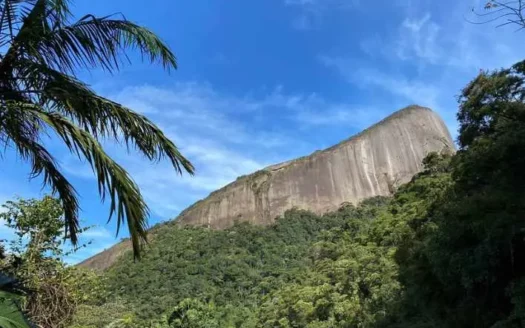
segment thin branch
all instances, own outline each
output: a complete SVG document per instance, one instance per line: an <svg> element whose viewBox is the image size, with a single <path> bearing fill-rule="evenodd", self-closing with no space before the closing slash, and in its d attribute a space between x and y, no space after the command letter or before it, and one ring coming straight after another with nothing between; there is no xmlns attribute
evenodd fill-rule
<svg viewBox="0 0 525 328"><path fill-rule="evenodd" d="M517 31L521 30L525 25L525 15L524 17L525 3L521 0L511 1L506 2L498 1L488 1L484 8L489 11L485 13L480 13L474 8L472 8L472 13L476 16L481 18L492 17L492 18L476 22L469 19L464 16L464 20L469 23L478 25L487 24L510 17L516 17L513 19L509 18L505 23L498 24L496 28L502 27L508 25L514 24L520 26L520 27Z"/></svg>

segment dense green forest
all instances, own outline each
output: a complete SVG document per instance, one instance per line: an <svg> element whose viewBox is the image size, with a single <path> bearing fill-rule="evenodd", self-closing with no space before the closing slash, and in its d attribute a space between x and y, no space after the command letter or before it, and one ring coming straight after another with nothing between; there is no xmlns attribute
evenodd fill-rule
<svg viewBox="0 0 525 328"><path fill-rule="evenodd" d="M424 170L396 192L392 198L372 198L356 207L348 203L335 212L320 216L300 210L290 210L271 227L259 227L241 224L224 231L215 231L202 228L180 228L171 222L157 227L151 245L140 262L134 264L131 252L103 275L105 296L79 305L73 327L102 327L111 323L131 327L497 327L525 327L525 188L525 74L525 61L509 69L482 73L465 88L460 99L458 151L455 155L430 154L424 161Z"/></svg>
<svg viewBox="0 0 525 328"><path fill-rule="evenodd" d="M297 209L287 211L273 226L263 227L240 224L223 231L194 227L180 227L171 221L155 227L149 246L140 261L136 261L131 251L105 272L99 274L63 264L62 211L59 201L49 197L39 200L20 200L6 204L2 217L20 238L12 242L0 261L3 270L18 278L29 291L23 308L32 320L45 327L324 327L525 327L525 321L525 175L525 62L520 62L509 69L481 73L464 89L460 98L458 150L455 154L430 154L424 161L424 170L398 189L393 196L372 198L357 205L343 204L338 211L321 216Z"/></svg>

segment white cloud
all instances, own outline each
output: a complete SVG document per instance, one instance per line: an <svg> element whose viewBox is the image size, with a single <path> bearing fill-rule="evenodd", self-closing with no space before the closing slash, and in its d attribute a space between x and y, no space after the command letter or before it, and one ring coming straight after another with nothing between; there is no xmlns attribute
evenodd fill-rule
<svg viewBox="0 0 525 328"><path fill-rule="evenodd" d="M403 27L408 29L415 33L419 33L425 24L429 21L431 17L429 13L426 13L421 19L417 20L412 20L407 18L403 21L402 26Z"/></svg>
<svg viewBox="0 0 525 328"><path fill-rule="evenodd" d="M363 38L358 41L361 49L370 58L381 58L382 62L369 63L375 65L387 64L405 71L411 66L422 72L434 69L438 69L442 72L449 69L462 74L473 74L483 67L492 69L510 65L522 59L521 55L525 50L525 45L515 41L519 36L514 32L517 26L508 26L504 28L494 28L499 23L477 25L469 22L481 20L472 14L471 8L483 8L483 3L477 0L454 2L441 2L398 0L380 7L377 12L370 12L371 15L386 15L383 24L376 26L363 34ZM340 57L346 54L336 54Z"/></svg>
<svg viewBox="0 0 525 328"><path fill-rule="evenodd" d="M347 10L355 7L360 4L360 0L284 0L284 5L293 8L297 10L296 14L292 20L292 27L299 30L309 30L318 26L322 23L327 12Z"/></svg>
<svg viewBox="0 0 525 328"><path fill-rule="evenodd" d="M437 43L439 34L441 28L438 24L431 20L431 15L427 12L424 16L418 19L412 19L406 18L401 24L397 45L396 53L401 59L406 60L412 59L415 57L432 64L436 63L442 55L442 50Z"/></svg>
<svg viewBox="0 0 525 328"><path fill-rule="evenodd" d="M219 94L208 85L189 82L191 83L180 83L171 88L160 88L147 85L127 87L108 96L124 105L143 112L153 119L166 131L180 138L184 138L188 135L187 130L198 130L201 136L214 137L219 137L230 143L241 143L253 142L253 139L249 138L251 134L244 123L236 116L241 115L250 115L262 105L248 98L240 98ZM140 103L139 107L133 106Z"/></svg>
<svg viewBox="0 0 525 328"><path fill-rule="evenodd" d="M419 77L409 78L404 75L384 72L378 70L370 65L369 66L357 64L351 59L340 57L321 56L320 59L324 65L338 72L345 80L363 90L371 90L381 94L386 94L386 99L390 98L389 105L399 103L403 106L411 104L415 104L431 108L437 110L442 110L441 101L449 90L447 87L444 91L439 76L430 82L423 80ZM363 110L363 115L372 115L374 121L384 113L393 110L390 106L387 111L378 113L368 109Z"/></svg>
<svg viewBox="0 0 525 328"><path fill-rule="evenodd" d="M92 238L103 239L112 238L113 234L107 229L103 227L93 227L80 234L85 238Z"/></svg>
<svg viewBox="0 0 525 328"><path fill-rule="evenodd" d="M375 118L387 116L381 114L390 112L395 108L399 108L414 104L431 108L439 113L447 125L453 136L457 130L457 123L455 117L457 106L455 101L455 97L462 84L461 80L457 79L451 83L447 80L446 75L438 75L430 79L423 75L416 74L410 77L405 74L381 71L370 65L358 65L349 59L325 56L321 58L322 63L328 67L336 71L350 84L354 85L361 90L371 92L384 100L384 106L388 109L384 112L364 111L364 114L372 117L371 123L378 120Z"/></svg>

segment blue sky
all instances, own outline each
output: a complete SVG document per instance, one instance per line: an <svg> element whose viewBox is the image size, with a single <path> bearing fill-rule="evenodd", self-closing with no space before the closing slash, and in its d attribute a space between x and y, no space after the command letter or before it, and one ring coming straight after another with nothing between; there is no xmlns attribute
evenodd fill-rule
<svg viewBox="0 0 525 328"><path fill-rule="evenodd" d="M111 76L101 71L79 72L79 76L101 94L144 114L160 125L198 169L195 177L179 176L165 163L151 164L135 153L128 154L115 144L106 144L107 151L133 175L151 209L150 225L175 217L183 209L239 176L272 164L307 154L339 142L395 111L410 104L428 106L440 113L454 136L456 131L457 96L464 85L482 69L504 68L524 57L523 35L511 27L495 29L494 25L473 25L466 21L473 6L482 7L483 1L378 0L261 0L183 1L92 0L74 2L73 11L79 17L86 13L104 15L121 12L127 18L150 28L169 44L178 57L179 69L169 75L159 67L141 63L135 55L134 64ZM99 225L84 235L85 240L93 239L93 244L68 260L74 262L98 252L118 241L114 221L107 225L107 206L100 203L91 169L70 155L53 140L48 140L49 146L80 194L83 225ZM44 193L40 179L28 180L29 167L8 151L1 160L0 181L0 203L15 196L38 197ZM10 237L10 232L0 226L0 237ZM122 230L118 238L128 236Z"/></svg>

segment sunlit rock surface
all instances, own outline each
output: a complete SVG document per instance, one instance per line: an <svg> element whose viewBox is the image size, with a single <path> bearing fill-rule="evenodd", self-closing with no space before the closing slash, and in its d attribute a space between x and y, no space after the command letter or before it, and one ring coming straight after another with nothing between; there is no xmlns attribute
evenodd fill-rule
<svg viewBox="0 0 525 328"><path fill-rule="evenodd" d="M370 197L380 195L389 195L401 184L408 182L414 174L422 170L422 160L430 152L454 151L454 145L450 134L441 118L434 112L429 109L416 106L411 106L395 113L361 133L332 147L295 160L271 166L247 176L242 177L191 206L179 215L178 220L181 224L197 225L220 229L229 227L236 221L248 221L255 224L269 224L288 209L295 207L321 213L337 209L344 202L356 203Z"/></svg>
<svg viewBox="0 0 525 328"><path fill-rule="evenodd" d="M183 211L176 220L178 224L202 226L218 229L226 228L238 221L246 221L256 224L270 224L288 209L295 207L312 211L319 214L336 209L344 202L356 203L369 197L381 195L391 195L399 185L407 182L422 169L422 160L429 152L454 152L455 148L450 133L441 118L430 109L417 106L410 106L395 113L360 133L332 147L295 160L271 166L249 175L241 177ZM123 242L85 261L81 265L98 269L103 269L111 265L129 246L128 242Z"/></svg>

